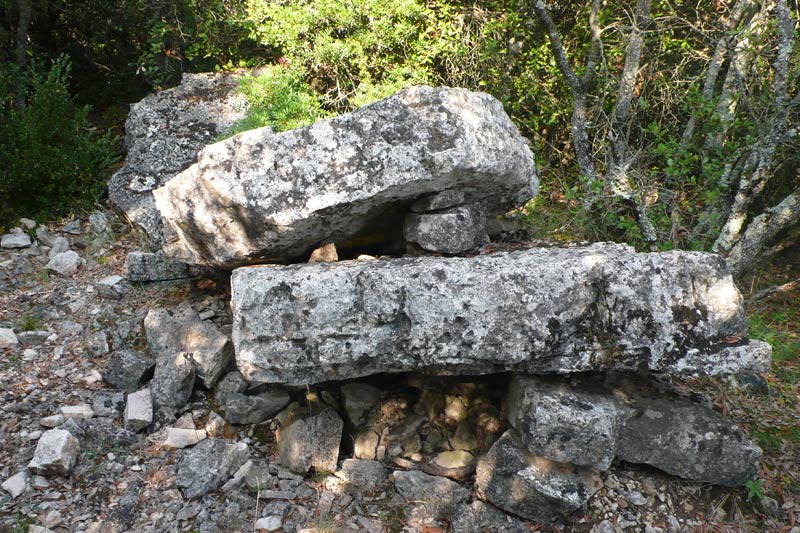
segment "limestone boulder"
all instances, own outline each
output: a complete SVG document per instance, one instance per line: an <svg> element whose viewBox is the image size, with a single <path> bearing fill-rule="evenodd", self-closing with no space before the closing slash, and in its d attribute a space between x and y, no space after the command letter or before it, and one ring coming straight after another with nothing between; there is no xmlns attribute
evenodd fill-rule
<svg viewBox="0 0 800 533"><path fill-rule="evenodd" d="M532 373L564 373L592 371L630 370L672 374L725 374L746 371L764 372L769 366L771 350L768 344L747 339L742 300L721 256L695 252L637 253L626 245L600 243L586 246L538 248L466 258L425 257L283 266L244 267L232 274L233 339L238 368L247 382L301 385L389 372L423 371L447 374L485 374L504 370Z"/></svg>
<svg viewBox="0 0 800 533"><path fill-rule="evenodd" d="M402 231L404 215L415 200L452 188L463 192L466 201L480 203L488 214L497 214L522 205L537 193L538 179L531 151L497 100L487 94L452 88L413 87L353 112L300 129L275 134L268 128L249 131L202 149L196 163L153 192L158 210L174 229L197 263L227 268L258 261L305 258L321 242L336 242L339 249L396 240Z"/></svg>
<svg viewBox="0 0 800 533"><path fill-rule="evenodd" d="M237 93L237 76L229 74L185 74L179 86L151 95L132 105L125 125L127 156L123 167L113 175L109 184L109 198L129 219L143 230L153 247L160 248L174 235L164 231L161 218L155 206L152 190L161 186L181 171L196 161L198 150L229 130L235 122L246 116L246 102L243 96Z"/></svg>

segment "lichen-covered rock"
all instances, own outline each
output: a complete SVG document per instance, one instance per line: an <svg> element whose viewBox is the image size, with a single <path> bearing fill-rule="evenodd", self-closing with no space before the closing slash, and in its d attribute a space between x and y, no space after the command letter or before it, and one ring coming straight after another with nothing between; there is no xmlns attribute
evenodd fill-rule
<svg viewBox="0 0 800 533"><path fill-rule="evenodd" d="M247 444L241 443L228 443L224 440L212 438L207 438L183 453L178 465L175 482L187 500L199 497L220 487L247 461L249 453Z"/></svg>
<svg viewBox="0 0 800 533"><path fill-rule="evenodd" d="M74 251L71 250L59 253L52 257L46 266L47 270L66 277L70 276L76 272L86 262Z"/></svg>
<svg viewBox="0 0 800 533"><path fill-rule="evenodd" d="M109 186L109 198L133 222L142 228L155 248L161 247L166 241L160 216L155 206L152 190L161 186L195 161L199 150L218 136L227 132L235 122L246 116L246 103L244 97L235 91L238 86L236 75L227 74L185 74L179 86L151 95L132 105L126 124L126 140L127 156L124 166L112 176Z"/></svg>
<svg viewBox="0 0 800 533"><path fill-rule="evenodd" d="M636 414L627 420L621 436L618 455L620 459L634 463L645 463L677 476L693 480L728 486L742 485L757 475L758 462L762 452L733 421L710 409L696 404L675 404L661 399L639 400L636 404Z"/></svg>
<svg viewBox="0 0 800 533"><path fill-rule="evenodd" d="M358 488L365 491L372 491L383 485L388 476L385 465L379 461L356 459L347 459L342 462L340 469L336 472L336 476Z"/></svg>
<svg viewBox="0 0 800 533"><path fill-rule="evenodd" d="M509 424L517 430L523 442L532 453L554 461L594 467L603 470L608 469L615 457L622 428L630 410L622 402L606 391L599 392L588 390L582 386L574 387L560 380L517 375L513 377L508 397Z"/></svg>
<svg viewBox="0 0 800 533"><path fill-rule="evenodd" d="M407 241L414 244L427 251L450 254L459 254L482 246L488 242L488 237L486 233L486 217L482 207L478 205L473 204L465 206L454 207L433 213L413 213L406 216L404 227L404 236Z"/></svg>
<svg viewBox="0 0 800 533"><path fill-rule="evenodd" d="M269 128L249 131L203 149L196 163L154 192L157 207L199 263L228 268L265 259L305 258L318 243L329 240L344 248L356 237L359 243L393 241L401 230L406 207L422 197L448 189L463 190L468 201L481 203L489 214L498 214L525 203L536 194L538 183L532 153L498 101L489 95L455 88L413 87L353 112L300 129L274 134Z"/></svg>
<svg viewBox="0 0 800 533"><path fill-rule="evenodd" d="M731 486L741 485L755 476L761 451L733 421L706 407L661 391L656 383L642 378L623 378L619 376L590 376L565 382L556 379L531 376L514 376L508 396L509 422L517 431L528 450L535 455L556 461L606 469L615 458L632 463L645 463L674 475L693 480Z"/></svg>
<svg viewBox="0 0 800 533"><path fill-rule="evenodd" d="M169 418L183 408L190 398L195 383L195 369L188 355L182 351L171 355L164 355L158 358L150 386L154 405L158 414L163 415Z"/></svg>
<svg viewBox="0 0 800 533"><path fill-rule="evenodd" d="M637 253L626 245L600 243L581 247L551 247L465 258L430 257L307 265L249 267L237 269L232 276L233 338L238 368L247 381L299 385L387 372L428 371L453 374L486 373L509 370L533 373L564 373L597 370L630 370L672 373L724 374L745 371L764 371L769 367L770 349L767 344L741 337L747 328L740 296L721 256L695 252Z"/></svg>
<svg viewBox="0 0 800 533"><path fill-rule="evenodd" d="M117 388L129 391L134 391L152 375L155 365L155 360L135 350L123 349L114 352L110 355L105 369L102 374L105 381Z"/></svg>
<svg viewBox="0 0 800 533"><path fill-rule="evenodd" d="M461 504L466 502L470 496L470 491L452 480L442 477L430 475L416 470L410 471L395 471L393 475L396 489L409 503L411 507L406 513L421 518L433 518L444 519L451 518L456 508Z"/></svg>
<svg viewBox="0 0 800 533"><path fill-rule="evenodd" d="M343 427L343 422L335 410L326 406L313 405L308 407L293 403L275 417L277 428L275 432L281 465L296 473L305 474L312 468L332 472L336 470Z"/></svg>
<svg viewBox="0 0 800 533"><path fill-rule="evenodd" d="M187 301L172 310L156 308L150 310L144 320L144 324L148 345L151 351L158 358L172 355L178 352L185 352L193 362L197 376L207 388L211 388L223 374L232 357L232 348L229 338L212 322L202 320Z"/></svg>
<svg viewBox="0 0 800 533"><path fill-rule="evenodd" d="M592 469L554 462L531 454L512 428L495 442L489 451L478 460L476 471L476 486L481 496L501 509L534 521L551 522L582 507L593 493L601 488L602 482Z"/></svg>
<svg viewBox="0 0 800 533"><path fill-rule="evenodd" d="M169 281L193 277L195 273L190 267L183 263L174 261L159 254L136 251L128 254L126 258L127 273L126 277L129 281L140 282Z"/></svg>

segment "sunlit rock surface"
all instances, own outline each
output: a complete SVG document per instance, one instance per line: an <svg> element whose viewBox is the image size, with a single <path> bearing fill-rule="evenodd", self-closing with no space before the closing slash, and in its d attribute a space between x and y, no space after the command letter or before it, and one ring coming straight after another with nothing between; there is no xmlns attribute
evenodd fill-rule
<svg viewBox="0 0 800 533"><path fill-rule="evenodd" d="M233 337L238 367L247 381L299 385L387 372L425 371L449 374L488 373L511 370L532 373L561 373L615 370L712 374L767 370L771 349L763 342L746 340L742 300L720 256L696 252L637 253L627 245L600 243L586 246L539 248L467 258L429 257L303 265L248 267L235 270L232 277Z"/></svg>
<svg viewBox="0 0 800 533"><path fill-rule="evenodd" d="M426 196L452 189L460 191L467 202L479 202L487 213L497 215L524 204L537 193L538 181L532 153L499 102L489 95L455 88L413 87L353 112L303 128L275 134L267 128L249 131L203 149L196 163L154 192L158 209L179 234L182 242L199 263L228 268L259 261L305 258L321 241L333 242L344 247L402 239L403 219L412 203Z"/></svg>

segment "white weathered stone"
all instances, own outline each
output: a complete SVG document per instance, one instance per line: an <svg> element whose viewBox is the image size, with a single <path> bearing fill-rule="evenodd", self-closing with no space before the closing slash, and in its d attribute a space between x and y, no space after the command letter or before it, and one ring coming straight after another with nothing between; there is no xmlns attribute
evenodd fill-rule
<svg viewBox="0 0 800 533"><path fill-rule="evenodd" d="M7 249L18 249L30 247L32 242L29 236L25 233L19 232L21 233L12 233L3 235L0 241L0 248Z"/></svg>
<svg viewBox="0 0 800 533"><path fill-rule="evenodd" d="M456 88L413 87L347 114L300 129L275 134L268 129L251 130L202 149L197 162L154 191L157 207L198 263L228 268L262 259L305 258L320 241L336 242L339 249L347 248L352 240L390 242L403 222L404 204L446 189L461 189L469 201L482 204L489 214L498 214L525 203L536 194L538 182L533 155L499 102L489 95Z"/></svg>
<svg viewBox="0 0 800 533"><path fill-rule="evenodd" d="M49 416L40 419L40 423L43 427L52 428L56 427L62 424L66 419L63 414L58 414Z"/></svg>
<svg viewBox="0 0 800 533"><path fill-rule="evenodd" d="M232 275L233 338L238 368L248 382L300 385L387 372L432 371L443 373L484 373L505 370L532 373L565 373L590 371L629 370L667 373L765 371L769 368L769 346L742 336L747 328L740 296L721 256L696 252L637 253L626 245L600 243L587 246L538 248L466 258L423 257L390 260L239 268Z"/></svg>
<svg viewBox="0 0 800 533"><path fill-rule="evenodd" d="M67 277L75 273L85 261L74 251L70 250L56 255L50 259L46 266L47 269L60 275Z"/></svg>
<svg viewBox="0 0 800 533"><path fill-rule="evenodd" d="M275 515L271 515L271 516L260 518L255 522L255 531L266 531L271 532L276 531L282 528L283 522L281 516Z"/></svg>
<svg viewBox="0 0 800 533"><path fill-rule="evenodd" d="M40 437L32 459L28 465L28 470L34 473L47 476L54 475L67 476L75 464L80 450L80 445L78 441L70 432L59 429L52 429L47 431Z"/></svg>
<svg viewBox="0 0 800 533"><path fill-rule="evenodd" d="M153 422L153 401L150 390L146 388L128 395L127 401L124 413L124 428L134 431L139 431L147 427Z"/></svg>
<svg viewBox="0 0 800 533"><path fill-rule="evenodd" d="M79 404L81 405L67 406L60 407L60 413L67 419L71 419L87 420L94 417L94 412L90 405L86 404Z"/></svg>
<svg viewBox="0 0 800 533"><path fill-rule="evenodd" d="M167 429L167 436L161 446L179 449L185 448L194 445L208 437L205 430L189 429L171 427Z"/></svg>
<svg viewBox="0 0 800 533"><path fill-rule="evenodd" d="M5 490L15 499L24 493L28 487L28 475L27 471L23 470L12 476L2 483L1 487Z"/></svg>
<svg viewBox="0 0 800 533"><path fill-rule="evenodd" d="M19 342L17 337L14 332L12 328L0 328L0 350L8 348L14 348L18 346Z"/></svg>

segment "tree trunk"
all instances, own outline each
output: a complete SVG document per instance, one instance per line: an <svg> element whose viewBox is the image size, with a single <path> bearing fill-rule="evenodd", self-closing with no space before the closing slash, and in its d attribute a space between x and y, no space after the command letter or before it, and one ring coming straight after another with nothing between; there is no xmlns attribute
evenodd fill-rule
<svg viewBox="0 0 800 533"><path fill-rule="evenodd" d="M22 110L25 106L25 96L26 88L22 74L25 70L27 63L27 54L28 48L29 30L32 14L32 0L17 0L19 14L16 35L16 61L20 74L18 78L15 97L15 104L18 109Z"/></svg>

